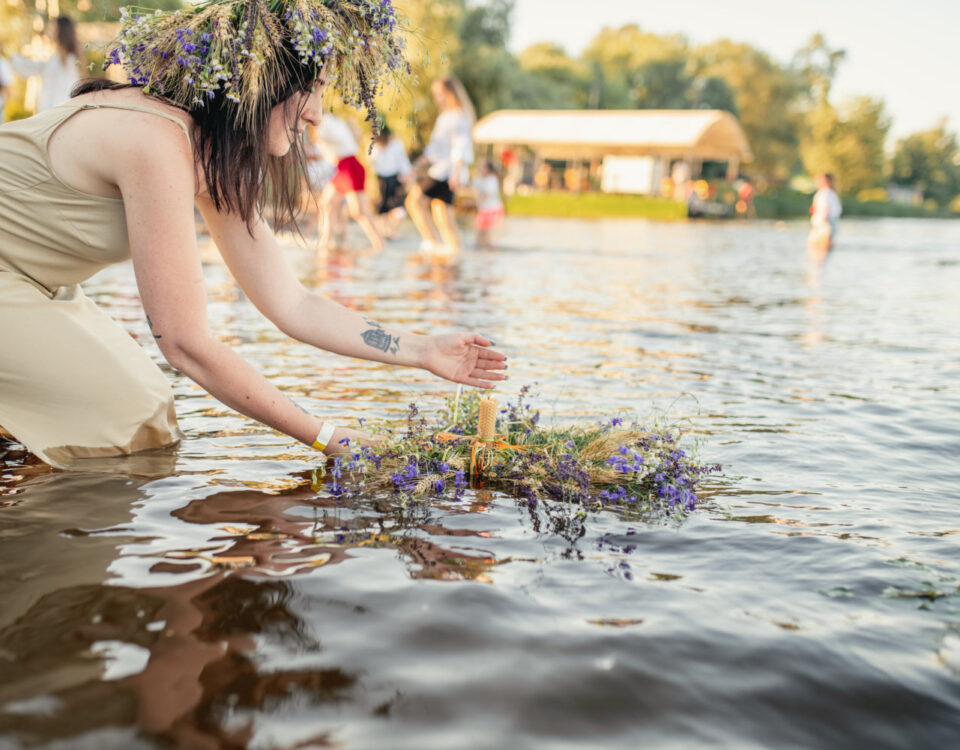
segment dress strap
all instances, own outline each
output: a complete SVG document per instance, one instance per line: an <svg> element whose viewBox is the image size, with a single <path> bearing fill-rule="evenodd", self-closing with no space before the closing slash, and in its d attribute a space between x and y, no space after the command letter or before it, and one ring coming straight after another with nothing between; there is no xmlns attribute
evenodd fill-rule
<svg viewBox="0 0 960 750"><path fill-rule="evenodd" d="M83 103L77 109L82 110L105 108L127 110L156 115L162 117L175 123L182 129L187 138L188 142L192 145L189 131L183 121L179 118L169 113L153 108L130 104L110 103Z"/></svg>

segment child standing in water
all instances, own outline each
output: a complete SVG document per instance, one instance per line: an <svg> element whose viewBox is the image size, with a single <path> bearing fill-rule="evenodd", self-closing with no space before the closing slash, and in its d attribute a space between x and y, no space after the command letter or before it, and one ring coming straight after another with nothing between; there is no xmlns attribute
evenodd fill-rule
<svg viewBox="0 0 960 750"><path fill-rule="evenodd" d="M488 161L482 161L473 185L476 192L477 208L477 227L476 246L482 248L492 248L491 231L499 226L503 219L504 209L500 195L500 183L492 163Z"/></svg>

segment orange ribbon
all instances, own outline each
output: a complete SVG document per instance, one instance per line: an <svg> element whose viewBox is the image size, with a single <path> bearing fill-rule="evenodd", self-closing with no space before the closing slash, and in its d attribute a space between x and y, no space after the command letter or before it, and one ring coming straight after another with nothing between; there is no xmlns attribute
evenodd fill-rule
<svg viewBox="0 0 960 750"><path fill-rule="evenodd" d="M484 468L483 453L485 449L490 448L502 450L524 450L526 446L510 444L498 439L488 440L481 439L479 435L468 436L445 432L440 432L435 436L440 442L466 440L471 441L471 454L470 475L474 476L478 473L482 473Z"/></svg>

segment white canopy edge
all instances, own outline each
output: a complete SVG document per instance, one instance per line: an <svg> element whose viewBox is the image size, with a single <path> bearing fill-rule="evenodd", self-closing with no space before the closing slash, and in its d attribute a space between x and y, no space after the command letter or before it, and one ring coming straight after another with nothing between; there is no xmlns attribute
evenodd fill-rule
<svg viewBox="0 0 960 750"><path fill-rule="evenodd" d="M720 110L500 110L485 116L474 126L474 141L482 145L527 146L542 153L583 158L608 154L665 155L687 156L703 159L750 161L752 155L746 137L737 119L728 112Z"/></svg>

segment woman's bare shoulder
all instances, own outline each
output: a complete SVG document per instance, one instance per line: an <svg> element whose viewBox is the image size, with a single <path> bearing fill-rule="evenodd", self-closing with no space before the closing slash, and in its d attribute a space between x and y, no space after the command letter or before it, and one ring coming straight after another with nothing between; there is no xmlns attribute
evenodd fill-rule
<svg viewBox="0 0 960 750"><path fill-rule="evenodd" d="M74 104L88 106L80 116L70 117L57 128L47 145L51 167L64 182L80 190L109 197L119 197L121 184L133 173L147 169L168 174L183 170L194 171L196 162L192 146L192 138L188 138L192 125L190 114L142 94L138 89L118 89L86 93L74 98Z"/></svg>
<svg viewBox="0 0 960 750"><path fill-rule="evenodd" d="M78 103L88 104L96 108L84 126L90 143L99 141L102 145L102 153L110 155L113 166L103 165L103 177L119 180L123 172L151 165L155 169L162 166L162 171L185 168L196 170L195 141L195 127L190 114L155 97L145 95L139 88L95 91L75 98Z"/></svg>
<svg viewBox="0 0 960 750"><path fill-rule="evenodd" d="M185 134L192 145L194 125L193 120L189 113L156 97L145 94L138 88L94 91L74 98L77 103L89 105L102 110L103 118L117 122L117 127L111 129L111 136L121 140L150 141L154 138L160 138L165 140L171 136L183 140ZM136 127L124 127L124 123L136 123Z"/></svg>

